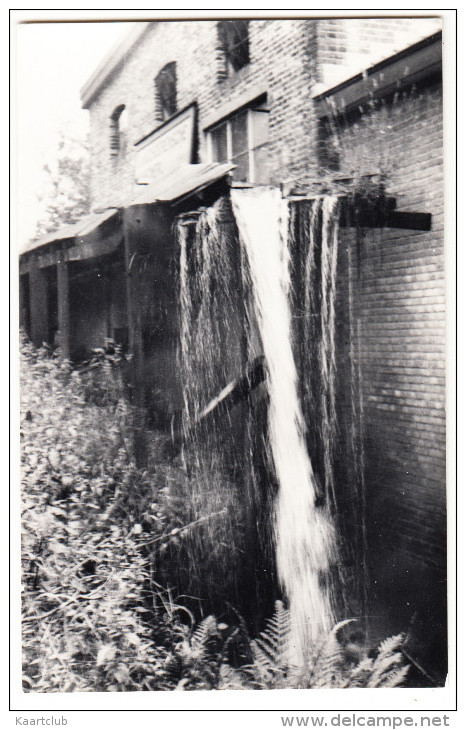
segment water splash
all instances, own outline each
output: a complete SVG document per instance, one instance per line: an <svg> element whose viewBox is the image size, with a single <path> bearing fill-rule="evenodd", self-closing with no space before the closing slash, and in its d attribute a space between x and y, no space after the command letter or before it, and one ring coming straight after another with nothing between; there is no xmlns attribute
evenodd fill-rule
<svg viewBox="0 0 466 730"><path fill-rule="evenodd" d="M248 355L244 336L245 320L241 258L237 230L228 199L221 198L211 207L178 218L177 233L180 256L179 286L180 294L180 328L179 365L182 383L183 403L182 425L184 465L189 474L191 494L188 498L193 504L192 520L202 518L202 530L198 529L190 545L192 580L183 575L182 590L207 600L205 610L224 613L229 603L248 619L259 605L258 530L256 523L257 515L261 513L260 495L252 465L254 429L246 409L238 404L232 411L213 409L205 419L206 407L235 378L241 375ZM195 572L203 577L196 580Z"/></svg>
<svg viewBox="0 0 466 730"><path fill-rule="evenodd" d="M249 265L255 311L268 370L269 409L268 414L269 439L274 468L279 487L275 508L275 534L278 577L289 600L292 626L293 659L301 664L305 662L310 647L323 632L330 630L334 621L329 575L335 552L334 531L328 513L316 505L317 488L305 441L305 425L298 396L298 381L291 340L290 277L288 238L288 205L277 190L261 188L248 190L232 190L231 197L236 220ZM326 218L330 220L330 208Z"/></svg>
<svg viewBox="0 0 466 730"><path fill-rule="evenodd" d="M336 503L333 463L333 452L335 444L336 428L335 377L336 368L335 349L335 310L338 243L338 197L324 197L322 205L322 238L321 277L322 283L321 318L320 369L322 380L321 405L322 419L322 438L324 453L325 492L329 497L335 507Z"/></svg>
<svg viewBox="0 0 466 730"><path fill-rule="evenodd" d="M215 205L188 216L181 220L178 226L178 235L180 251L180 364L182 377L184 406L183 423L185 432L196 422L203 408L241 369L243 357L241 350L241 317L238 306L239 288L239 267L236 259L238 255L230 209L225 199L220 199Z"/></svg>

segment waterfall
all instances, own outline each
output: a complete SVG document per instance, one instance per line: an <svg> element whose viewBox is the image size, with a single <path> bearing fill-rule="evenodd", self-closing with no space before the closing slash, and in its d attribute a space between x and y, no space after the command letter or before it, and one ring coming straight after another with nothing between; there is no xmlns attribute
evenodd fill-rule
<svg viewBox="0 0 466 730"><path fill-rule="evenodd" d="M323 632L329 631L334 622L329 574L335 555L335 536L328 510L316 506L317 487L305 440L305 424L298 394L298 377L293 353L290 298L290 257L288 243L288 204L276 189L259 188L231 191L232 205L249 269L256 318L267 365L269 405L268 414L268 434L274 470L278 484L274 525L278 577L289 602L292 631L292 659L301 665L305 662L309 649ZM329 385L334 367L332 360L336 258L335 242L336 228L331 222L335 207L334 202L324 202L325 269L322 273L326 304L321 326L330 328L321 346L321 362L326 371L325 380ZM327 405L331 411L334 401L330 398Z"/></svg>
<svg viewBox="0 0 466 730"><path fill-rule="evenodd" d="M231 411L213 408L208 418L202 418L207 406L242 372L247 356L245 351L243 290L241 256L237 231L229 200L222 197L213 206L179 217L177 227L179 254L179 325L180 329L179 360L183 399L182 430L184 435L182 456L190 482L190 494L185 496L190 505L190 522L200 525L184 534L182 546L186 549L184 567L175 565L172 580L180 593L196 596L205 602L204 610L225 614L229 604L249 619L254 610L259 615L260 572L256 556L258 541L256 519L261 510L256 501L258 493L251 461L253 428L240 405ZM256 632L256 624L251 622L252 630Z"/></svg>
<svg viewBox="0 0 466 730"><path fill-rule="evenodd" d="M336 429L335 378L336 365L335 356L335 315L336 281L338 246L338 199L334 197L325 197L322 204L322 238L321 279L322 283L321 316L320 369L322 379L321 406L322 420L322 437L324 456L325 492L332 501L332 505L336 505L333 465L333 453L335 442Z"/></svg>
<svg viewBox="0 0 466 730"><path fill-rule="evenodd" d="M184 218L178 228L180 255L180 362L182 376L184 408L183 421L185 430L195 423L204 407L242 367L241 343L239 334L240 328L237 302L240 275L237 261L236 240L231 230L233 223L227 201L222 199L214 205Z"/></svg>

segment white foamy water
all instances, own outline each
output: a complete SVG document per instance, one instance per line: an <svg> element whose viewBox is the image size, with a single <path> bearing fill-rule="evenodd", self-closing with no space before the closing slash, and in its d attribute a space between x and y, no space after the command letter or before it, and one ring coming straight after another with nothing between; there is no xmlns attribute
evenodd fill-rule
<svg viewBox="0 0 466 730"><path fill-rule="evenodd" d="M321 328L322 334L320 346L320 365L323 387L321 396L322 428L322 436L324 451L325 483L325 492L335 506L336 502L333 468L333 450L335 443L336 423L335 378L336 369L335 350L335 335L336 315L335 308L339 226L338 215L338 198L334 196L328 196L323 199L322 206L322 245L321 268L321 289L322 293L321 312Z"/></svg>
<svg viewBox="0 0 466 730"><path fill-rule="evenodd" d="M275 508L275 535L277 568L280 581L289 602L292 627L292 659L301 665L305 662L310 647L321 634L331 629L334 623L329 584L329 570L335 556L335 539L331 519L325 511L315 506L316 488L312 467L305 443L305 425L298 397L297 374L292 348L291 332L289 252L287 241L288 205L277 189L260 188L231 191L233 209L250 270L255 310L267 365L269 400L268 424L271 454L279 488Z"/></svg>

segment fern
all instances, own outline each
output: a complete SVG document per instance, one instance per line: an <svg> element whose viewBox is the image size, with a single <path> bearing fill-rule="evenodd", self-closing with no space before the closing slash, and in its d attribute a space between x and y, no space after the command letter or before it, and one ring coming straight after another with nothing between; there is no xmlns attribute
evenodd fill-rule
<svg viewBox="0 0 466 730"><path fill-rule="evenodd" d="M392 654L400 647L404 640L404 634L397 634L399 635L392 636L382 641L379 646L378 651L378 655L377 659L381 659L386 656Z"/></svg>
<svg viewBox="0 0 466 730"><path fill-rule="evenodd" d="M267 621L266 629L251 644L254 660L252 665L244 668L249 674L251 685L257 688L276 689L284 687L295 688L390 687L398 686L404 682L410 666L403 664L403 655L398 651L404 639L403 635L389 637L380 644L377 655L374 659L366 655L354 666L348 665L343 646L339 639L338 635L342 628L354 620L341 621L315 646L310 648L310 659L307 667L302 668L294 667L290 660L290 643L291 637L290 614L281 601L276 601L274 616Z"/></svg>
<svg viewBox="0 0 466 730"><path fill-rule="evenodd" d="M351 670L347 680L347 684L344 686L359 687L367 686L368 679L371 675L373 667L373 659L366 656L360 661L358 665Z"/></svg>
<svg viewBox="0 0 466 730"><path fill-rule="evenodd" d="M222 663L220 667L218 689L225 690L241 690L250 688L249 683L250 679L241 672L235 669L228 664Z"/></svg>
<svg viewBox="0 0 466 730"><path fill-rule="evenodd" d="M340 629L350 621L346 621L336 625L325 639L321 648L313 662L310 678L310 685L316 688L326 688L334 686L341 686L341 671L344 664L344 659L342 647L337 638L337 634Z"/></svg>
<svg viewBox="0 0 466 730"><path fill-rule="evenodd" d="M251 642L254 661L252 668L252 672L255 682L261 687L267 688L271 687L278 688L284 686L286 678L292 668L290 664L290 641L291 637L290 624L290 613L278 599L275 603L275 610L272 618L267 620L266 629L260 633L260 636Z"/></svg>
<svg viewBox="0 0 466 730"><path fill-rule="evenodd" d="M378 686L381 687L391 688L402 685L408 673L409 669L409 665L404 665L385 675L379 683Z"/></svg>
<svg viewBox="0 0 466 730"><path fill-rule="evenodd" d="M217 622L214 616L210 615L205 618L193 631L189 644L192 655L200 660L207 660L212 648L212 640L217 639L218 635Z"/></svg>
<svg viewBox="0 0 466 730"><path fill-rule="evenodd" d="M192 632L176 645L166 661L164 667L166 674L172 682L177 681L175 689L179 690L192 689L211 689L217 686L219 669L218 655L219 641L220 636L217 621L214 616L208 616L195 627Z"/></svg>
<svg viewBox="0 0 466 730"><path fill-rule="evenodd" d="M244 622L238 627L230 629L225 625L219 624L214 616L209 616L201 621L190 633L186 631L183 641L179 642L166 660L164 668L167 680L174 683L177 690L204 689L265 689L298 688L393 687L400 686L405 680L410 666L404 664L404 658L399 650L404 639L402 634L390 637L381 643L374 658L364 655L356 665L349 656L340 638L340 631L353 620L346 620L339 623L314 646L310 647L308 663L303 668L292 664L290 614L281 601L276 601L274 615L266 622L266 628L253 640L248 639ZM235 655L238 660L238 649L247 663L240 666L229 663Z"/></svg>

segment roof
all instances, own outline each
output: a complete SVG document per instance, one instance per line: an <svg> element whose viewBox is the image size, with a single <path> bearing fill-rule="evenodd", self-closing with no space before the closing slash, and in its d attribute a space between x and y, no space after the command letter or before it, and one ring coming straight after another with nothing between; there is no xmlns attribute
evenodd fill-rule
<svg viewBox="0 0 466 730"><path fill-rule="evenodd" d="M202 164L188 164L182 168L178 168L175 173L155 183L143 186L127 205L149 204L159 201L168 201L172 202L203 189L228 175L234 169L235 165L228 163L207 163Z"/></svg>
<svg viewBox="0 0 466 730"><path fill-rule="evenodd" d="M356 108L370 97L379 97L414 85L425 79L441 74L442 62L442 31L434 34L380 62L332 88L314 96L317 115L323 117Z"/></svg>
<svg viewBox="0 0 466 730"><path fill-rule="evenodd" d="M131 199L126 201L122 207L129 207L133 205L139 205L150 204L158 202L173 202L205 188L228 175L235 166L229 163L211 163L209 164L191 164L177 169L175 173L158 182L141 187ZM20 251L20 256L53 242L72 239L77 239L90 234L106 221L111 219L119 213L119 208L113 207L97 213L91 213L73 224L66 225L53 232L48 233L36 240L28 242Z"/></svg>
<svg viewBox="0 0 466 730"><path fill-rule="evenodd" d="M35 240L27 242L20 250L20 256L55 241L70 239L90 234L103 223L117 214L118 210L115 208L110 208L102 212L96 213L92 213L82 218L76 223L66 225Z"/></svg>

